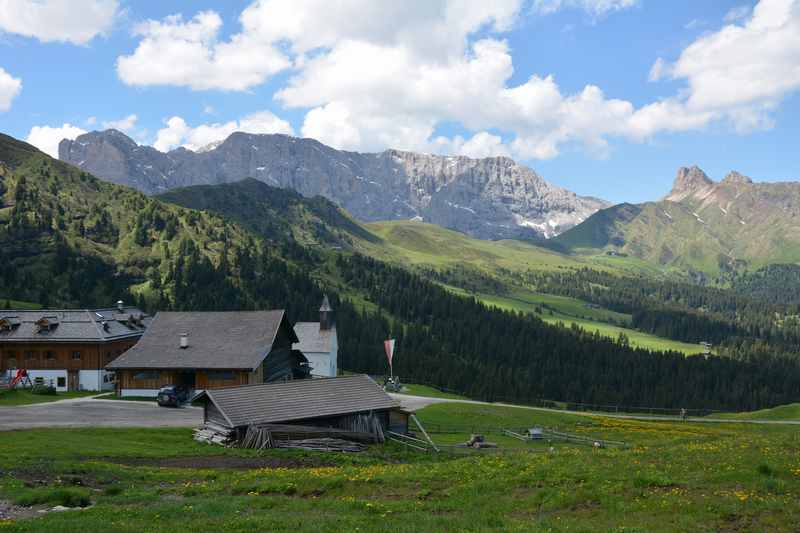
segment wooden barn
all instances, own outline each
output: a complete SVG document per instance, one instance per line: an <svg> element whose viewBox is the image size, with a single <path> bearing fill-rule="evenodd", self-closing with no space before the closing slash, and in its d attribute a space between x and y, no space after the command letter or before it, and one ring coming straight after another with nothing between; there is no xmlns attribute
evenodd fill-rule
<svg viewBox="0 0 800 533"><path fill-rule="evenodd" d="M309 378L308 363L302 353L291 348L298 339L283 310L242 312L161 312L156 315L146 333L136 345L105 368L117 372L117 391L119 396L155 396L160 388L167 385L181 385L197 391L242 385Z"/></svg>
<svg viewBox="0 0 800 533"><path fill-rule="evenodd" d="M106 370L105 366L113 361L137 342L144 333L151 319L140 310L118 302L117 307L97 309L0 310L0 381L5 381L19 369L26 369L31 379L40 378L60 391L95 390L112 390L114 386L114 373Z"/></svg>
<svg viewBox="0 0 800 533"><path fill-rule="evenodd" d="M211 434L224 435L232 441L241 441L252 429L257 428L289 438L299 436L330 435L363 442L383 442L385 433L389 431L405 434L408 430L408 413L402 410L398 401L393 399L374 381L367 375L349 376L207 390L194 399L204 405L204 426Z"/></svg>

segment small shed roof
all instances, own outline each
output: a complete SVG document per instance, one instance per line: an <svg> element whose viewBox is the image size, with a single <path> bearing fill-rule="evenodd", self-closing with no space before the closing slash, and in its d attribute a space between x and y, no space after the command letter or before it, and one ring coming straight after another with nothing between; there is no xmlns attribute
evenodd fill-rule
<svg viewBox="0 0 800 533"><path fill-rule="evenodd" d="M128 369L255 369L269 353L280 329L284 327L291 342L297 342L297 338L282 309L269 311L225 312L159 312L138 343L107 366L109 370ZM180 348L180 337L183 333L188 335L188 348Z"/></svg>
<svg viewBox="0 0 800 533"><path fill-rule="evenodd" d="M294 327L296 333L299 340L293 347L305 353L328 353L331 351L333 338L335 335L335 328L324 330L320 330L320 322L297 322Z"/></svg>
<svg viewBox="0 0 800 533"><path fill-rule="evenodd" d="M210 401L214 403L232 427L255 424L279 423L343 415L368 411L399 408L399 402L393 399L374 381L367 374L342 377L298 380L280 383L252 385L206 390L194 399Z"/></svg>

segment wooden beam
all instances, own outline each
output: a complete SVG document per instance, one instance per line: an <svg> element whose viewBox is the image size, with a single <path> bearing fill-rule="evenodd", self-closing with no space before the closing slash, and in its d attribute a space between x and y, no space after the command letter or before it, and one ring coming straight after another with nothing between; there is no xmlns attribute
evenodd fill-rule
<svg viewBox="0 0 800 533"><path fill-rule="evenodd" d="M440 452L440 450L425 430L421 423L418 419L415 414L412 413L410 416L426 438L427 440L436 452Z"/></svg>

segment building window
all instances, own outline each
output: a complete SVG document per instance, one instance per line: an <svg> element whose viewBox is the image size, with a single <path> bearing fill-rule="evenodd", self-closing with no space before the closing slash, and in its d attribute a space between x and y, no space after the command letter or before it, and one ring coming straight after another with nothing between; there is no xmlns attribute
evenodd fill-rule
<svg viewBox="0 0 800 533"><path fill-rule="evenodd" d="M56 355L55 352L51 351L46 351L45 354L46 359L51 361L56 359Z"/></svg>
<svg viewBox="0 0 800 533"><path fill-rule="evenodd" d="M235 376L233 371L208 371L207 376L209 380L221 381L230 380L234 380Z"/></svg>
<svg viewBox="0 0 800 533"><path fill-rule="evenodd" d="M133 379L139 381L150 380L154 380L159 379L160 375L160 371L142 371L134 374Z"/></svg>
<svg viewBox="0 0 800 533"><path fill-rule="evenodd" d="M27 361L34 360L38 358L38 353L34 351L27 351L25 354L25 360Z"/></svg>
<svg viewBox="0 0 800 533"><path fill-rule="evenodd" d="M57 377L57 387L62 388L66 387L66 378L64 377Z"/></svg>
<svg viewBox="0 0 800 533"><path fill-rule="evenodd" d="M72 359L75 360L80 360L81 358L81 352L79 351L73 351L72 354Z"/></svg>

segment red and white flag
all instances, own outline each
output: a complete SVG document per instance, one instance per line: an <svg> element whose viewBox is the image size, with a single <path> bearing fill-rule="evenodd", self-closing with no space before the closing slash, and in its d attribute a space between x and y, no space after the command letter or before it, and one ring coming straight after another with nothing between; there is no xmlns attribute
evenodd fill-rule
<svg viewBox="0 0 800 533"><path fill-rule="evenodd" d="M395 339L384 340L384 346L387 358L390 366L392 365L392 362L395 344Z"/></svg>

